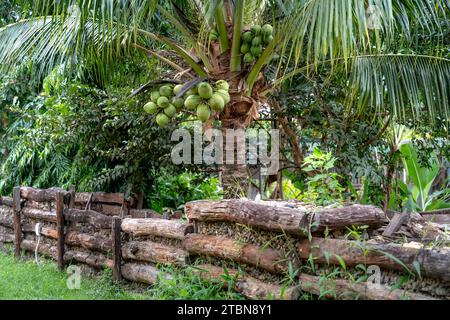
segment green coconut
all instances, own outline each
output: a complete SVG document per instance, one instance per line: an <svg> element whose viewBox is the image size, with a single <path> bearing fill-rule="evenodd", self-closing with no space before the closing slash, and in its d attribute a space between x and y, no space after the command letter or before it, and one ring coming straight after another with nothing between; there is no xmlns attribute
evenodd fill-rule
<svg viewBox="0 0 450 320"><path fill-rule="evenodd" d="M159 92L161 96L170 97L173 95L173 91L171 87L172 86L166 85L160 87Z"/></svg>
<svg viewBox="0 0 450 320"><path fill-rule="evenodd" d="M155 104L160 96L159 91L152 91L151 94L151 99Z"/></svg>
<svg viewBox="0 0 450 320"><path fill-rule="evenodd" d="M145 112L147 112L149 114L154 114L158 111L158 107L155 102L149 101L151 102L146 103L143 108Z"/></svg>
<svg viewBox="0 0 450 320"><path fill-rule="evenodd" d="M160 127L164 127L168 124L170 120L168 116L167 115L163 113L159 113L156 117L156 122Z"/></svg>
<svg viewBox="0 0 450 320"><path fill-rule="evenodd" d="M218 80L216 83L216 89L219 90L221 89L224 90L228 91L229 89L229 83L227 81L223 80Z"/></svg>
<svg viewBox="0 0 450 320"><path fill-rule="evenodd" d="M157 101L157 105L162 108L164 108L168 106L169 104L169 99L167 97L163 96L162 96L160 97L159 97Z"/></svg>
<svg viewBox="0 0 450 320"><path fill-rule="evenodd" d="M205 99L208 99L212 97L213 91L212 87L207 83L205 82L201 82L198 86L197 88L199 96Z"/></svg>
<svg viewBox="0 0 450 320"><path fill-rule="evenodd" d="M255 59L255 57L251 54L253 53L249 52L245 54L243 59L244 63L252 63Z"/></svg>
<svg viewBox="0 0 450 320"><path fill-rule="evenodd" d="M245 32L244 32L241 37L244 42L251 42L253 37L251 32L249 31Z"/></svg>
<svg viewBox="0 0 450 320"><path fill-rule="evenodd" d="M266 24L262 26L261 30L261 34L265 36L269 36L272 35L273 31L273 27L269 24Z"/></svg>
<svg viewBox="0 0 450 320"><path fill-rule="evenodd" d="M170 118L171 118L175 115L177 111L174 105L170 104L169 105L169 106L165 108L164 109L164 113Z"/></svg>
<svg viewBox="0 0 450 320"><path fill-rule="evenodd" d="M252 46L250 50L251 54L255 57L259 57L261 55L262 51L262 46L260 45L258 46Z"/></svg>
<svg viewBox="0 0 450 320"><path fill-rule="evenodd" d="M209 37L211 41L214 41L218 39L219 35L217 31L213 30L210 33Z"/></svg>
<svg viewBox="0 0 450 320"><path fill-rule="evenodd" d="M250 48L250 44L247 42L245 42L241 45L240 52L243 54L247 53L248 51L249 53Z"/></svg>
<svg viewBox="0 0 450 320"><path fill-rule="evenodd" d="M264 44L268 45L269 44L273 41L273 36L271 35L269 36L264 36L263 39Z"/></svg>
<svg viewBox="0 0 450 320"><path fill-rule="evenodd" d="M261 29L260 25L256 25L252 26L250 31L252 35L252 36L256 36L260 34L261 30Z"/></svg>
<svg viewBox="0 0 450 320"><path fill-rule="evenodd" d="M225 104L229 103L231 100L231 98L228 92L228 91L221 89L220 89L214 94L216 94L220 95L223 99Z"/></svg>
<svg viewBox="0 0 450 320"><path fill-rule="evenodd" d="M262 40L260 36L257 36L253 38L252 42L252 46L255 47L259 46L260 45Z"/></svg>
<svg viewBox="0 0 450 320"><path fill-rule="evenodd" d="M181 84L177 84L173 89L173 94L175 95L179 94L181 90L183 87L183 85Z"/></svg>
<svg viewBox="0 0 450 320"><path fill-rule="evenodd" d="M183 107L184 103L184 99L182 98L173 98L172 103L177 109L179 109Z"/></svg>
<svg viewBox="0 0 450 320"><path fill-rule="evenodd" d="M225 103L224 99L221 94L216 93L215 92L209 100L208 101L209 105L213 111L222 111L225 105Z"/></svg>
<svg viewBox="0 0 450 320"><path fill-rule="evenodd" d="M198 95L198 92L197 87L194 87L190 89L186 92L186 96L197 95Z"/></svg>
<svg viewBox="0 0 450 320"><path fill-rule="evenodd" d="M209 118L211 114L209 106L205 104L199 104L197 107L197 117L203 122L207 121Z"/></svg>
<svg viewBox="0 0 450 320"><path fill-rule="evenodd" d="M202 102L202 98L200 96L196 95L189 95L184 102L184 106L188 109L193 110Z"/></svg>

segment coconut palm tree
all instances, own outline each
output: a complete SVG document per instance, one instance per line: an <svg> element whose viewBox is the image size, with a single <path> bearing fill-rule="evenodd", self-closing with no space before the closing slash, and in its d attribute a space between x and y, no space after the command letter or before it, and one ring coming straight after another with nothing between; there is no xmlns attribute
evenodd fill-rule
<svg viewBox="0 0 450 320"><path fill-rule="evenodd" d="M323 65L347 74L349 90L349 106L361 111L393 116L400 118L409 112L417 119L424 113L436 125L449 120L449 91L448 26L449 0L225 0L176 0L168 1L146 0L63 0L57 1L35 0L28 8L32 13L32 17L7 26L0 30L0 64L5 70L24 62L33 62L37 80L58 66L64 65L69 73L80 66L93 71L100 79L114 68L108 68L118 56L129 55L135 50L160 60L176 72L172 77L187 83L183 88L183 92L203 79L210 82L224 79L229 83L231 100L222 112L211 115L221 121L222 130L246 128L258 115L260 107L268 103L270 95L280 86L297 75L315 72ZM237 182L243 182L247 177L246 164L225 164L221 170L225 197L235 196ZM253 38L259 34L259 26L269 23L273 30L263 47L255 50L255 54L243 56L250 49L242 48L244 33L249 31ZM152 24L153 19L167 19L177 32L170 37L153 31ZM413 49L405 52L402 48L412 48L419 41L430 41L433 51L416 53Z"/></svg>

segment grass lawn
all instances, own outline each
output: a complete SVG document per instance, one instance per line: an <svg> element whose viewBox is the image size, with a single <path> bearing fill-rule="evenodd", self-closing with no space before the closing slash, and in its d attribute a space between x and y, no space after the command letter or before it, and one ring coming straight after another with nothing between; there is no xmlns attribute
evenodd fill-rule
<svg viewBox="0 0 450 320"><path fill-rule="evenodd" d="M91 277L82 274L81 278L80 289L69 289L66 282L72 274L58 271L55 261L41 259L41 263L38 267L32 259L24 259L17 263L11 251L5 253L0 250L0 300L9 299L34 300L39 299L54 300L52 299L74 300L146 300L169 299L194 299L198 300L221 299L243 299L241 296L232 291L223 291L220 285L212 285L199 279L188 270L172 272L172 279L160 281L153 287L129 283L113 284L111 270L105 270L101 276Z"/></svg>
<svg viewBox="0 0 450 320"><path fill-rule="evenodd" d="M24 260L17 263L12 254L0 252L0 299L56 299L79 300L88 300L99 299L103 300L118 299L151 299L152 295L129 292L112 283L109 272L105 271L103 275L95 278L82 275L80 285L80 289L69 289L67 285L67 279L71 274L58 271L55 262L41 259L40 267L32 260Z"/></svg>

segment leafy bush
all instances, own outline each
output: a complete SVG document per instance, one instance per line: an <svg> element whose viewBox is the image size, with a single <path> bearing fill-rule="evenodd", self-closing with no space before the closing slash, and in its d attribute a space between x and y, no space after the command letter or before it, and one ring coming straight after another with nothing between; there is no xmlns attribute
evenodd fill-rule
<svg viewBox="0 0 450 320"><path fill-rule="evenodd" d="M326 153L322 152L319 148L315 148L312 154L305 158L303 171L308 172L314 172L314 175L307 178L306 181L306 191L301 195L300 199L306 202L311 202L320 205L324 205L324 206L342 202L343 198L342 193L344 189L337 179L340 178L339 174L332 172L336 158L332 156L331 152Z"/></svg>
<svg viewBox="0 0 450 320"><path fill-rule="evenodd" d="M221 198L222 192L218 177L205 177L203 174L186 171L177 175L167 172L162 172L161 176L158 176L151 186L147 196L147 201L153 209L160 212L166 210L178 210L183 209L186 202L203 199L212 199L216 200Z"/></svg>

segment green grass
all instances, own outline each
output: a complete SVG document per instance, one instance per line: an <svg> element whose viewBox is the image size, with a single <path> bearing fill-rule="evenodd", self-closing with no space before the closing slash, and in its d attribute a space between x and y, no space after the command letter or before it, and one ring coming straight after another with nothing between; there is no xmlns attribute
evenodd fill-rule
<svg viewBox="0 0 450 320"><path fill-rule="evenodd" d="M58 271L54 261L41 259L41 263L38 267L32 259L23 259L17 263L11 252L0 252L0 300L8 299L33 300L41 299L50 300L145 300L178 299L208 300L221 299L243 299L240 295L230 290L222 290L221 286L208 283L193 274L191 268L180 270L167 267L163 270L172 274L172 279L158 281L153 287L125 282L118 284L112 283L111 270L104 270L99 277L91 277L81 274L80 289L68 289L67 281L71 274Z"/></svg>

